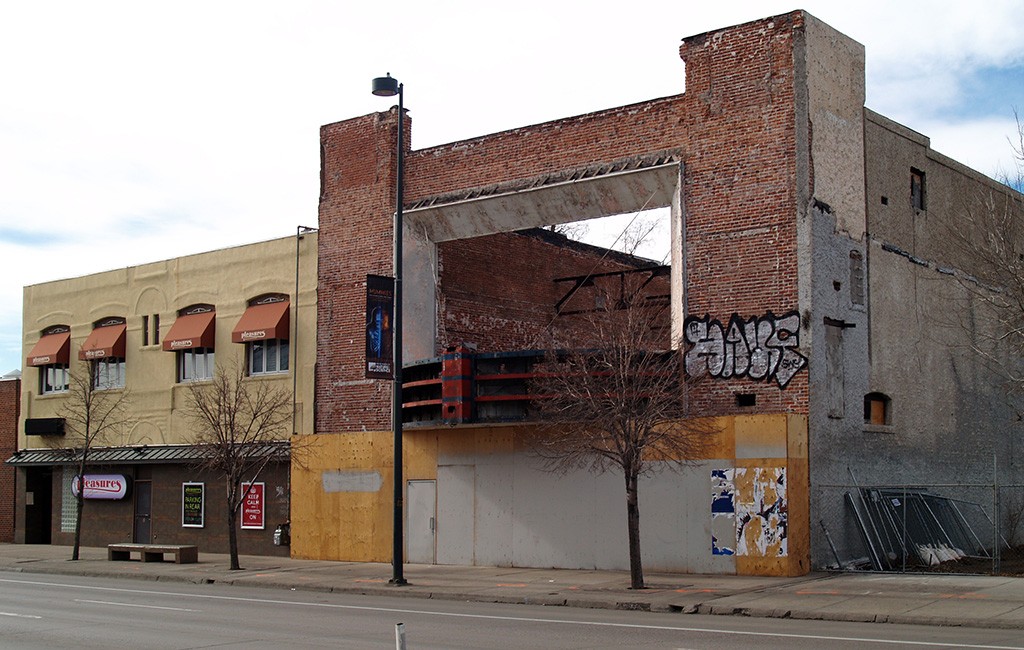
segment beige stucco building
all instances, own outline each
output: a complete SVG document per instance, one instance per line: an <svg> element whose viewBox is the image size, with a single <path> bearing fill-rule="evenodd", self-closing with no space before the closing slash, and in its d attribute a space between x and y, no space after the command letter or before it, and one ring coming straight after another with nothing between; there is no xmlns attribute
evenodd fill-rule
<svg viewBox="0 0 1024 650"><path fill-rule="evenodd" d="M64 431L63 410L72 398L75 373L87 373L87 362L96 363L96 387L128 395L129 422L115 437L97 441L89 471L126 477L134 496L118 500L88 500L85 507L89 523L83 530L83 544L94 545L125 541L201 544L205 551L227 550L223 519L223 490L218 476L198 476L190 452L194 426L186 416L189 382L211 380L216 368L245 367L246 381L267 382L293 395L293 433L311 433L316 311L317 233L305 232L299 235L25 287L24 292L24 373L17 455L10 462L18 467L16 541L66 543L73 531L71 481L76 470L66 449L78 443ZM242 553L288 553L272 544L273 527L289 519L288 461L273 463L257 480L264 483L262 527L244 529L239 537ZM203 515L182 513L183 484L201 484Z"/></svg>

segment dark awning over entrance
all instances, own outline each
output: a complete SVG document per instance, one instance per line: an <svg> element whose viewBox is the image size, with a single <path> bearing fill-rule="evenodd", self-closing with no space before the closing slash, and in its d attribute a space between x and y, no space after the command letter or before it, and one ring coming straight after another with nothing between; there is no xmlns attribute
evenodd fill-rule
<svg viewBox="0 0 1024 650"><path fill-rule="evenodd" d="M106 465L122 465L195 463L203 458L203 448L191 445L142 445L133 447L90 448L88 460L89 466ZM27 449L16 451L4 464L19 466L37 466L70 465L78 463L78 452L73 449ZM251 458L261 458L270 456L277 460L288 460L289 442L282 441L253 444L248 454Z"/></svg>

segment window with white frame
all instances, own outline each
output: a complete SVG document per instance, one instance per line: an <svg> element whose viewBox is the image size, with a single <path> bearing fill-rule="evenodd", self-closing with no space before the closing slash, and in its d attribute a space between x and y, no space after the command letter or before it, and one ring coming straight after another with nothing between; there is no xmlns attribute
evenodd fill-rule
<svg viewBox="0 0 1024 650"><path fill-rule="evenodd" d="M289 341L285 339L267 339L247 343L248 373L252 376L283 373L287 373L289 369Z"/></svg>
<svg viewBox="0 0 1024 650"><path fill-rule="evenodd" d="M214 375L214 348L195 348L177 351L178 382L200 381L212 379Z"/></svg>
<svg viewBox="0 0 1024 650"><path fill-rule="evenodd" d="M123 388L125 384L125 358L121 357L107 357L92 362L94 363L93 388L96 390L102 390Z"/></svg>
<svg viewBox="0 0 1024 650"><path fill-rule="evenodd" d="M125 387L126 353L126 318L114 316L104 318L94 323L93 329L82 345L79 351L79 359L88 362L90 370L90 382L94 390L118 389Z"/></svg>
<svg viewBox="0 0 1024 650"><path fill-rule="evenodd" d="M63 393L67 392L69 388L69 364L55 363L44 365L39 367L40 384L40 394L44 395L48 394Z"/></svg>

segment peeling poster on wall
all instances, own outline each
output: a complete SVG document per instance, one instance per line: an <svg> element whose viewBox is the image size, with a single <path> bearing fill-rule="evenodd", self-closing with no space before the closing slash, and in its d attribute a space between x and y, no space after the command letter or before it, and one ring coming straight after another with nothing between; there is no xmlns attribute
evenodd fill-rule
<svg viewBox="0 0 1024 650"><path fill-rule="evenodd" d="M754 468L716 469L711 472L712 554L763 557L783 557L788 555L787 537L788 527L788 515L785 480L786 469L782 467L764 468Z"/></svg>
<svg viewBox="0 0 1024 650"><path fill-rule="evenodd" d="M735 555L736 549L736 526L734 492L734 469L729 469L712 470L711 478L712 486L712 500L711 504L712 522L712 555Z"/></svg>

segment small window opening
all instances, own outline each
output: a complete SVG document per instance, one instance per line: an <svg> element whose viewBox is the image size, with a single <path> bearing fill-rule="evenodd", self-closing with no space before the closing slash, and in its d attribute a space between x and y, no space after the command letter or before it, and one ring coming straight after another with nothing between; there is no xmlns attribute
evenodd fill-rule
<svg viewBox="0 0 1024 650"><path fill-rule="evenodd" d="M889 425L891 422L891 400L886 394L874 392L864 396L864 420L866 424L881 425Z"/></svg>
<svg viewBox="0 0 1024 650"><path fill-rule="evenodd" d="M148 346L150 338L149 323L149 315L142 315L142 328L143 346Z"/></svg>
<svg viewBox="0 0 1024 650"><path fill-rule="evenodd" d="M881 196L881 204L884 205L888 205L889 201L888 197L886 196Z"/></svg>

